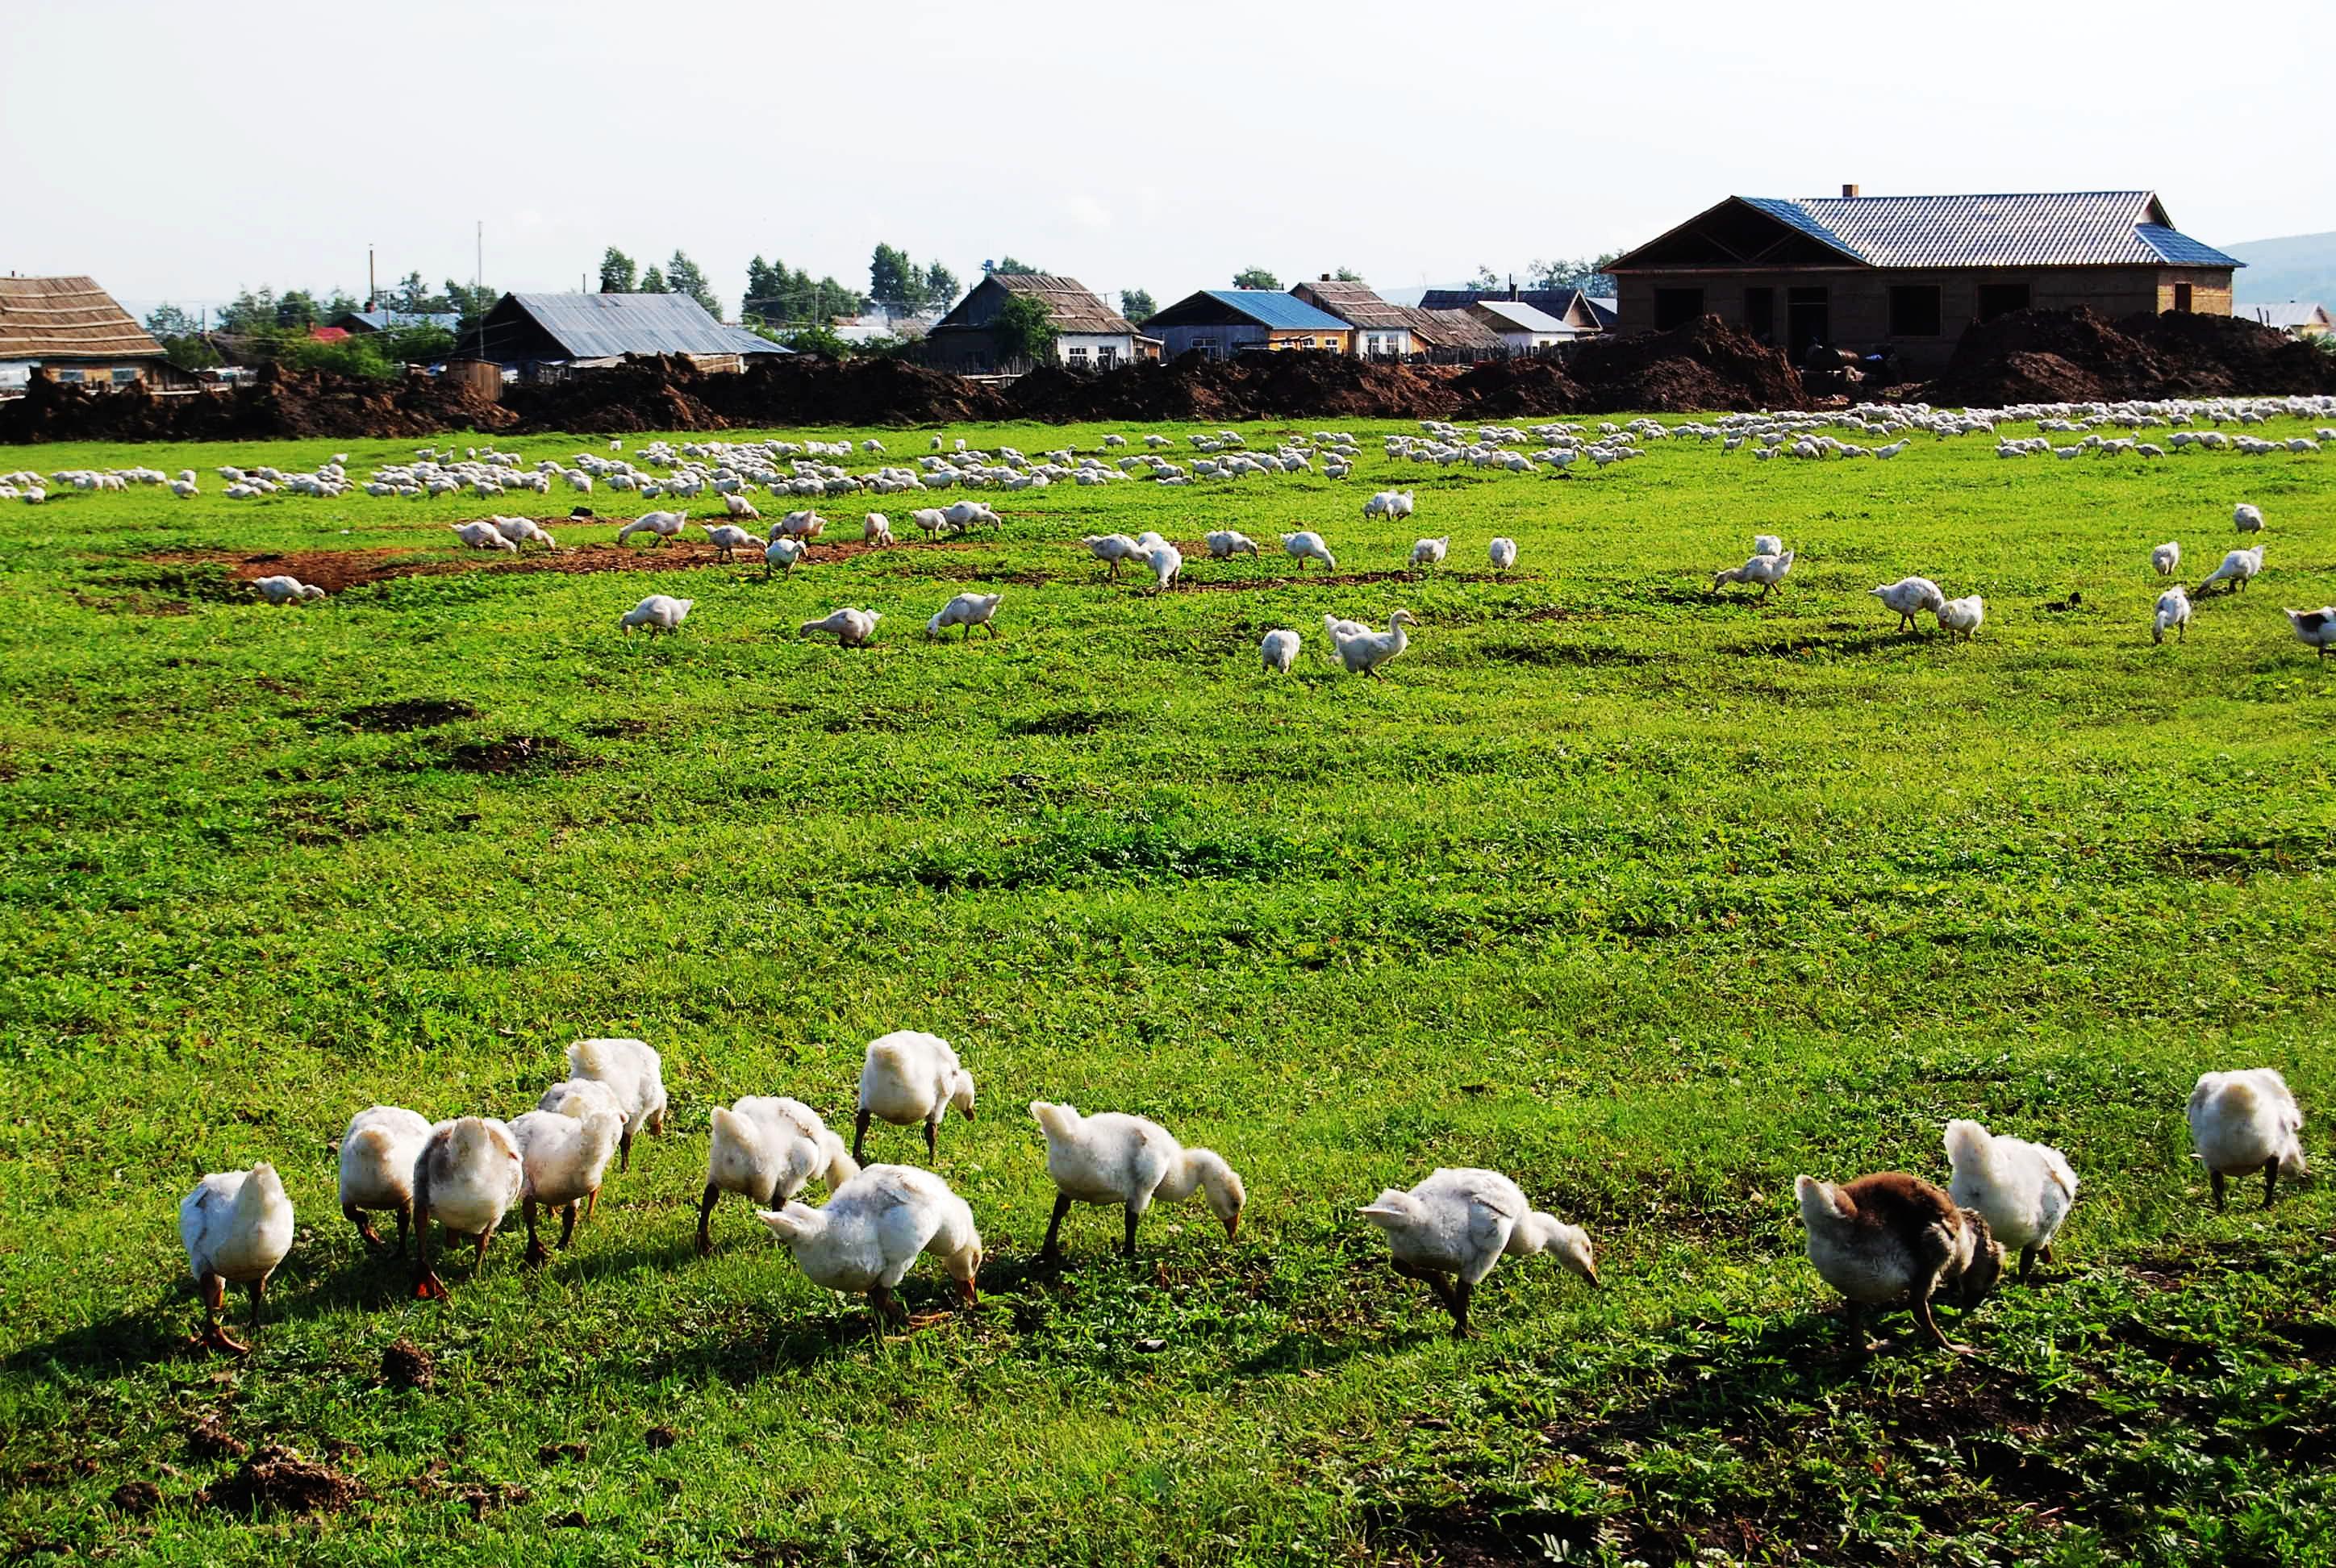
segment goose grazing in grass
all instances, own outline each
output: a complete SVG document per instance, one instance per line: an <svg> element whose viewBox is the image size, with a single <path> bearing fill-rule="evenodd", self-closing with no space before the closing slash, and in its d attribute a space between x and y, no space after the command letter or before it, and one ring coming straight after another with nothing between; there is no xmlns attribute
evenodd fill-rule
<svg viewBox="0 0 2336 1568"><path fill-rule="evenodd" d="M1241 531L1221 530L1206 533L1204 542L1212 559L1228 560L1236 555L1246 554L1253 558L1260 555L1260 546Z"/></svg>
<svg viewBox="0 0 2336 1568"><path fill-rule="evenodd" d="M1589 1238L1583 1230L1533 1210L1518 1185L1500 1173L1475 1169L1439 1169L1409 1192L1388 1190L1358 1212L1386 1232L1396 1273L1427 1283L1452 1317L1455 1339L1468 1336L1470 1303L1475 1290L1504 1254L1523 1257L1552 1251L1562 1266L1597 1285L1599 1281Z"/></svg>
<svg viewBox="0 0 2336 1568"><path fill-rule="evenodd" d="M836 1134L807 1105L789 1097L743 1096L727 1108L717 1106L712 1112L707 1178L700 1202L697 1248L701 1255L711 1252L710 1218L722 1193L740 1193L759 1208L790 1203L811 1179L822 1180L832 1193L859 1173L859 1166Z"/></svg>
<svg viewBox="0 0 2336 1568"><path fill-rule="evenodd" d="M2255 505L2241 503L2234 507L2234 522L2235 531L2242 533L2263 532L2264 526L2263 513Z"/></svg>
<svg viewBox="0 0 2336 1568"><path fill-rule="evenodd" d="M1871 595L1879 599L1900 618L1899 631L1916 630L1915 615L1921 611L1937 612L1945 602L1943 594L1934 582L1922 577L1907 577L1896 582L1869 590Z"/></svg>
<svg viewBox="0 0 2336 1568"><path fill-rule="evenodd" d="M871 548L889 548L894 544L888 516L880 512L868 512L863 519L863 542Z"/></svg>
<svg viewBox="0 0 2336 1568"><path fill-rule="evenodd" d="M820 1209L793 1202L777 1211L759 1209L757 1216L784 1245L813 1283L838 1292L865 1293L881 1329L887 1320L905 1327L910 1319L891 1293L921 1253L938 1256L968 1307L978 1303L976 1281L984 1252L968 1207L937 1174L913 1167L881 1164L869 1167L843 1183Z"/></svg>
<svg viewBox="0 0 2336 1568"><path fill-rule="evenodd" d="M1761 588L1759 598L1766 599L1790 570L1796 559L1795 552L1771 553L1762 552L1752 555L1740 566L1715 573L1711 591L1718 592L1723 586L1733 583L1757 583Z"/></svg>
<svg viewBox="0 0 2336 1568"><path fill-rule="evenodd" d="M555 538L530 518L496 515L487 521L521 552L528 544L539 544L548 550L557 550Z"/></svg>
<svg viewBox="0 0 2336 1568"><path fill-rule="evenodd" d="M864 1138L872 1118L902 1126L923 1125L930 1160L937 1156L937 1132L952 1106L971 1121L975 1115L976 1086L949 1041L932 1034L902 1030L881 1036L868 1046L859 1088L856 1126L851 1152L855 1162L863 1159Z"/></svg>
<svg viewBox="0 0 2336 1568"><path fill-rule="evenodd" d="M2208 588L2218 581L2230 584L2228 591L2240 591L2263 569L2264 546L2258 545L2250 549L2237 549L2227 552L2222 563L2201 583L2197 592L2203 596Z"/></svg>
<svg viewBox="0 0 2336 1568"><path fill-rule="evenodd" d="M620 529L616 541L620 545L637 533L647 533L657 545L679 536L686 523L686 514L679 511L653 511L644 514Z"/></svg>
<svg viewBox="0 0 2336 1568"><path fill-rule="evenodd" d="M833 634L842 648L855 648L865 646L873 637L881 613L849 607L833 611L823 618L802 623L798 628L798 638L814 633Z"/></svg>
<svg viewBox="0 0 2336 1568"><path fill-rule="evenodd" d="M2177 630L2177 640L2186 642L2186 628L2192 618L2192 605L2185 588L2175 583L2160 595L2156 604L2153 635L2153 644L2162 644L2165 632L2170 628Z"/></svg>
<svg viewBox="0 0 2336 1568"><path fill-rule="evenodd" d="M2161 576L2172 576L2178 568L2181 558L2181 549L2178 541L2168 541L2154 548L2151 553L2151 560L2156 572Z"/></svg>
<svg viewBox="0 0 2336 1568"><path fill-rule="evenodd" d="M1404 628L1419 624L1407 609L1398 609L1392 613L1388 630L1383 633L1367 629L1359 633L1334 638L1337 654L1346 671L1377 679L1379 667L1403 655L1409 642Z"/></svg>
<svg viewBox="0 0 2336 1568"><path fill-rule="evenodd" d="M326 590L318 586L302 583L295 577L287 575L274 575L255 579L251 586L263 598L274 605L320 600L326 597Z"/></svg>
<svg viewBox="0 0 2336 1568"><path fill-rule="evenodd" d="M404 1107L375 1105L355 1115L346 1127L338 1149L338 1194L342 1211L369 1249L378 1251L386 1245L367 1219L368 1213L392 1212L396 1215L398 1232L395 1255L404 1256L414 1204L413 1180L415 1162L431 1134L432 1125L418 1114Z"/></svg>
<svg viewBox="0 0 2336 1568"><path fill-rule="evenodd" d="M1439 538L1424 538L1415 541L1407 562L1412 568L1420 570L1442 564L1448 551L1449 535Z"/></svg>
<svg viewBox="0 0 2336 1568"><path fill-rule="evenodd" d="M1504 572L1514 568L1517 559L1518 550L1515 540L1500 535L1490 541L1489 553L1490 563L1496 572Z"/></svg>
<svg viewBox="0 0 2336 1568"><path fill-rule="evenodd" d="M1755 535L1752 550L1755 556L1778 556L1785 553L1784 545L1780 536L1767 534Z"/></svg>
<svg viewBox="0 0 2336 1568"><path fill-rule="evenodd" d="M227 1283L243 1283L250 1295L252 1329L256 1331L267 1281L289 1251L295 1235L295 1213L274 1166L262 1162L247 1172L207 1174L180 1205L180 1228L189 1266L206 1310L206 1331L196 1342L218 1350L245 1355L250 1347L233 1338L219 1321Z"/></svg>
<svg viewBox="0 0 2336 1568"><path fill-rule="evenodd" d="M929 620L926 628L928 638L940 638L949 627L962 625L965 628L962 640L969 642L971 631L977 627L986 629L993 638L997 637L993 618L1002 599L1002 593L980 594L968 592L957 595Z"/></svg>
<svg viewBox="0 0 2336 1568"><path fill-rule="evenodd" d="M1334 555L1321 536L1311 531L1301 531L1297 532L1280 535L1280 539L1286 554L1298 560L1302 572L1307 559L1319 560L1328 569L1335 570L1337 564Z"/></svg>
<svg viewBox="0 0 2336 1568"><path fill-rule="evenodd" d="M2007 1248L2020 1248L2020 1273L2023 1281L2032 1276L2037 1259L2050 1262L2053 1242L2073 1204L2079 1185L2075 1172L2059 1149L1991 1134L1979 1122L1959 1118L1945 1125L1944 1144L1952 1174L1947 1192L1960 1208L1977 1211L1986 1221L1992 1237Z"/></svg>
<svg viewBox="0 0 2336 1568"><path fill-rule="evenodd" d="M1144 553L1144 548L1137 541L1124 534L1085 536L1080 542L1095 560L1106 565L1108 578L1114 579L1119 576L1122 564L1126 560L1141 559Z"/></svg>
<svg viewBox="0 0 2336 1568"><path fill-rule="evenodd" d="M1163 541L1150 548L1145 554L1146 564L1155 578L1154 592L1164 592L1173 587L1180 578L1183 559L1182 553L1173 544Z"/></svg>
<svg viewBox="0 0 2336 1568"><path fill-rule="evenodd" d="M679 599L661 594L654 594L644 599L632 609L619 618L620 629L628 632L645 626L652 636L658 631L675 634L694 604L694 600Z"/></svg>
<svg viewBox="0 0 2336 1568"><path fill-rule="evenodd" d="M2196 1157L2208 1168L2214 1203L2219 1211L2226 1203L2226 1178L2263 1174L2266 1209L2275 1201L2277 1178L2282 1174L2298 1180L2308 1173L2299 1136L2304 1118L2282 1074L2269 1067L2228 1072L2210 1072L2200 1076L2187 1104L2187 1118Z"/></svg>
<svg viewBox="0 0 2336 1568"><path fill-rule="evenodd" d="M1058 1190L1040 1258L1048 1262L1060 1261L1059 1229L1073 1203L1120 1206L1124 1215L1124 1256L1134 1258L1138 1224L1154 1199L1175 1203L1200 1193L1231 1238L1236 1237L1246 1193L1240 1177L1220 1155L1204 1148L1185 1148L1160 1125L1144 1118L1111 1112L1085 1117L1073 1106L1037 1101L1029 1107L1047 1140L1047 1173Z"/></svg>
<svg viewBox="0 0 2336 1568"><path fill-rule="evenodd" d="M1286 675L1290 673L1302 647L1302 639L1297 631L1284 628L1269 631L1261 640L1260 648L1263 669L1267 672Z"/></svg>
<svg viewBox="0 0 2336 1568"><path fill-rule="evenodd" d="M433 1217L445 1227L449 1240L465 1236L475 1240L474 1269L482 1264L490 1242L512 1206L520 1201L526 1181L521 1151L510 1126L499 1120L472 1116L442 1123L433 1127L414 1167L414 1218L416 1250L414 1296L421 1300L444 1299L448 1291L430 1264L428 1224Z"/></svg>
<svg viewBox="0 0 2336 1568"><path fill-rule="evenodd" d="M727 563L732 560L735 551L751 547L760 541L755 534L745 529L730 523L702 524L708 540L717 549L717 561Z"/></svg>
<svg viewBox="0 0 2336 1568"><path fill-rule="evenodd" d="M537 1109L582 1121L603 1110L622 1124L626 1117L626 1108L610 1086L595 1079L570 1078L550 1086L539 1098ZM585 1218L591 1219L597 1208L598 1186L585 1196Z"/></svg>
<svg viewBox="0 0 2336 1568"><path fill-rule="evenodd" d="M577 1040L568 1047L566 1056L571 1079L589 1079L603 1084L613 1093L626 1120L619 1140L620 1170L629 1170L629 1151L637 1133L663 1135L668 1100L662 1080L660 1054L642 1040L627 1037L597 1037Z"/></svg>
<svg viewBox="0 0 2336 1568"><path fill-rule="evenodd" d="M1982 597L1975 594L1942 602L1935 613L1939 627L1948 633L1951 640L1958 637L1967 641L1974 638L1984 620L1984 602Z"/></svg>
<svg viewBox="0 0 2336 1568"><path fill-rule="evenodd" d="M783 538L769 542L764 551L767 579L775 570L791 573L793 569L807 553L809 546L796 540Z"/></svg>
<svg viewBox="0 0 2336 1568"><path fill-rule="evenodd" d="M1886 1347L1864 1341L1862 1325L1864 1310L1905 1300L1925 1338L1941 1349L1968 1355L1972 1348L1947 1340L1932 1316L1932 1301L1943 1295L1974 1308L1994 1286L2001 1272L2003 1248L1992 1237L1982 1214L1959 1207L1947 1192L1907 1174L1880 1172L1838 1185L1802 1174L1795 1184L1807 1235L1807 1257L1819 1274L1848 1300L1847 1330L1870 1351Z"/></svg>
<svg viewBox="0 0 2336 1568"><path fill-rule="evenodd" d="M480 521L449 525L450 529L468 549L517 553L518 544L503 534L492 521Z"/></svg>
<svg viewBox="0 0 2336 1568"><path fill-rule="evenodd" d="M2315 648L2320 657L2325 658L2336 643L2336 607L2322 607L2313 610L2284 609L2295 636L2302 642Z"/></svg>
<svg viewBox="0 0 2336 1568"><path fill-rule="evenodd" d="M535 1267L550 1257L536 1230L538 1207L550 1208L564 1216L559 1245L564 1251L572 1238L579 1206L589 1200L595 1202L626 1124L612 1103L582 1104L580 1116L540 1109L523 1114L509 1125L522 1160L522 1212L529 1242L524 1261Z"/></svg>

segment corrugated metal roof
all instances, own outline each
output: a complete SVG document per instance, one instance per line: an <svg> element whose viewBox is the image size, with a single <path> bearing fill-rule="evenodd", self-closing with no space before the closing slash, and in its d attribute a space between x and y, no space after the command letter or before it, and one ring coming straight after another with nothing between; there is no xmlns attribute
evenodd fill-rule
<svg viewBox="0 0 2336 1568"><path fill-rule="evenodd" d="M357 320L376 330L384 330L393 327L436 326L450 331L457 330L462 318L459 313L412 312L379 309L349 313L337 319L341 321Z"/></svg>
<svg viewBox="0 0 2336 1568"><path fill-rule="evenodd" d="M2283 302L2244 304L2235 306L2234 315L2274 327L2290 328L2326 325L2330 313L2317 302L2292 301Z"/></svg>
<svg viewBox="0 0 2336 1568"><path fill-rule="evenodd" d="M124 309L89 278L0 278L0 359L52 359L63 357L161 358L163 348L130 317Z"/></svg>
<svg viewBox="0 0 2336 1568"><path fill-rule="evenodd" d="M1498 317L1514 329L1539 333L1565 333L1572 331L1565 323L1524 301L1492 298L1476 301L1472 308Z"/></svg>
<svg viewBox="0 0 2336 1568"><path fill-rule="evenodd" d="M694 299L684 294L511 294L504 298L533 318L574 359L594 359L632 355L698 355L775 354L788 352L765 339L718 322Z"/></svg>
<svg viewBox="0 0 2336 1568"><path fill-rule="evenodd" d="M2128 190L2059 193L1738 200L1859 261L1883 268L2136 265L2241 266L2237 260L2174 229L2153 192Z"/></svg>
<svg viewBox="0 0 2336 1568"><path fill-rule="evenodd" d="M1294 296L1276 290L1254 289L1201 290L1202 293L1275 330L1349 331L1349 324L1319 309Z"/></svg>

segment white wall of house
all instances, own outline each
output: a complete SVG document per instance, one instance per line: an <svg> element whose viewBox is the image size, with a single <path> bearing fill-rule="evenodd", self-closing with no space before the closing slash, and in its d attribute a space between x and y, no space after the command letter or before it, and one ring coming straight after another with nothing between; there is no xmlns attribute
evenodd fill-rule
<svg viewBox="0 0 2336 1568"><path fill-rule="evenodd" d="M1409 329L1396 327L1358 327L1354 329L1354 352L1360 356L1405 355L1416 351Z"/></svg>
<svg viewBox="0 0 2336 1568"><path fill-rule="evenodd" d="M1056 339L1056 351L1058 362L1074 368L1098 369L1128 363L1136 356L1134 336L1126 334L1113 335L1063 333Z"/></svg>

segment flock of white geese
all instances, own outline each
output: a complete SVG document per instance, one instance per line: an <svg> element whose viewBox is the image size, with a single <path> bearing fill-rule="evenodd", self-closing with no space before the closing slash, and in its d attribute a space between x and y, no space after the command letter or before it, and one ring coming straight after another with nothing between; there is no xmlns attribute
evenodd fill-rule
<svg viewBox="0 0 2336 1568"><path fill-rule="evenodd" d="M974 1117L976 1082L949 1040L901 1029L867 1045L850 1145L804 1101L752 1095L712 1110L696 1245L710 1251L712 1217L724 1193L739 1194L814 1285L868 1299L878 1330L910 1322L894 1292L920 1257L931 1255L966 1304L976 1304L985 1243L969 1205L931 1168L863 1162L872 1124L921 1128L928 1165L939 1164L939 1132L950 1113ZM425 1300L447 1294L431 1255L431 1224L473 1249L473 1272L515 1212L524 1226L530 1267L549 1259L538 1216L559 1214L561 1249L593 1212L612 1164L628 1171L634 1135L667 1128L662 1056L638 1038L588 1038L567 1047L567 1076L511 1121L473 1115L433 1122L409 1108L375 1105L353 1117L337 1148L339 1207L368 1248L404 1256L412 1232L412 1294ZM1895 1171L1836 1183L1801 1174L1795 1184L1811 1264L1846 1299L1853 1336L1865 1310L1903 1304L1929 1342L1955 1351L1932 1314L1934 1301L1976 1307L2017 1251L2022 1278L2049 1255L2078 1193L2078 1175L2061 1152L1958 1119L1945 1125L1946 1185ZM1395 1273L1426 1285L1465 1338L1475 1291L1503 1258L1550 1254L1562 1269L1599 1285L1591 1241L1584 1229L1538 1209L1515 1180L1489 1169L1438 1169L1408 1190L1387 1189L1355 1212L1384 1233ZM1032 1101L1056 1196L1038 1261L1060 1263L1062 1225L1076 1204L1119 1208L1128 1258L1150 1206L1199 1197L1233 1239L1249 1197L1243 1179L1220 1152L1187 1145L1154 1120ZM249 1353L221 1320L229 1284L247 1287L255 1332L267 1284L295 1242L294 1207L276 1168L209 1174L180 1205L181 1240L207 1320L200 1342L233 1354ZM2282 1174L2304 1174L2301 1109L2275 1069L2205 1073L2186 1104L2188 1130L2219 1208L2231 1178L2261 1178L2267 1208ZM395 1216L395 1243L375 1232L371 1215ZM800 1196L816 1180L828 1196L815 1207Z"/></svg>

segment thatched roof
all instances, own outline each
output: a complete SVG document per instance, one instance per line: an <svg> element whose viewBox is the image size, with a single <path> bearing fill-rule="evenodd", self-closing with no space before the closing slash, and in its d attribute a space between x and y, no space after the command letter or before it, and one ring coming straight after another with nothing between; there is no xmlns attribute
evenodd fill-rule
<svg viewBox="0 0 2336 1568"><path fill-rule="evenodd" d="M1465 311L1406 307L1402 313L1416 339L1430 348L1504 349L1507 345L1496 332Z"/></svg>
<svg viewBox="0 0 2336 1568"><path fill-rule="evenodd" d="M1038 296L1046 302L1056 330L1074 334L1133 335L1134 326L1074 278L1058 275L992 273L988 278L1013 294Z"/></svg>
<svg viewBox="0 0 2336 1568"><path fill-rule="evenodd" d="M108 295L89 278L0 278L0 360L161 358L165 351Z"/></svg>

